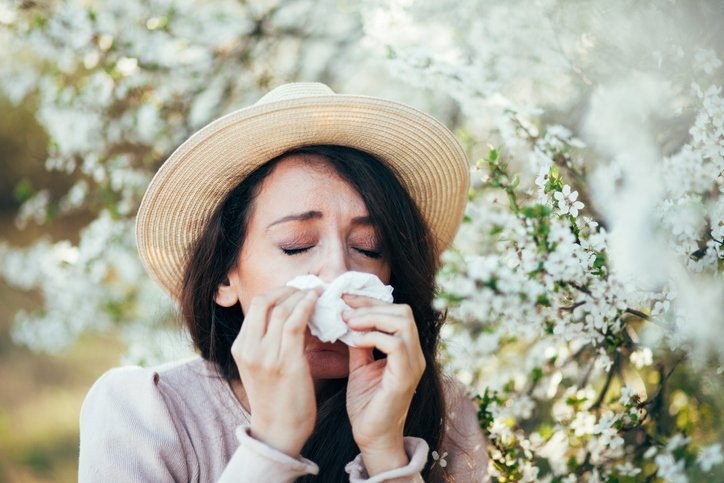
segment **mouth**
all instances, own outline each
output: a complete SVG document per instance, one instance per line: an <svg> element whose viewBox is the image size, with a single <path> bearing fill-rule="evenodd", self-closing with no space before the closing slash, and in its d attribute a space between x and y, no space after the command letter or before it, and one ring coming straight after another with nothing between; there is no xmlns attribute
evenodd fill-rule
<svg viewBox="0 0 724 483"><path fill-rule="evenodd" d="M338 340L334 343L325 343L316 341L312 342L306 347L305 352L331 352L343 354L345 350L346 346L343 342Z"/></svg>

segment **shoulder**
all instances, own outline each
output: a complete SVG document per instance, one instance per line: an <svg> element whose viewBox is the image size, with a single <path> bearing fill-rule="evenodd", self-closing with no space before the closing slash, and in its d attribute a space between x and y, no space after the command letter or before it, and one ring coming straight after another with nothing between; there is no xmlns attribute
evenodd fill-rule
<svg viewBox="0 0 724 483"><path fill-rule="evenodd" d="M472 423L472 417L477 423L477 407L473 400L473 395L472 391L469 387L453 376L443 374L442 379L445 396L448 424L462 419Z"/></svg>
<svg viewBox="0 0 724 483"><path fill-rule="evenodd" d="M169 380L188 369L183 366L189 362L181 362L150 368L135 366L118 367L108 370L92 385L83 402L80 413L80 473L82 481L97 480L105 472L114 472L139 478L147 472L155 471L179 477L189 474L185 455L188 451L189 444L180 428L173 409L175 397L173 388L162 383L161 378Z"/></svg>
<svg viewBox="0 0 724 483"><path fill-rule="evenodd" d="M443 373L441 377L446 397L456 400L466 397L471 400L470 390L469 387L453 376L448 374Z"/></svg>
<svg viewBox="0 0 724 483"><path fill-rule="evenodd" d="M154 427L163 425L172 419L167 402L168 392L173 396L173 391L166 390L160 382L160 375L172 369L172 366L163 365L156 368L145 368L137 366L116 367L107 371L92 385L82 404L80 414L81 435L86 434L91 430L95 433L140 430L140 426Z"/></svg>
<svg viewBox="0 0 724 483"><path fill-rule="evenodd" d="M121 407L125 409L129 405L137 405L141 408L148 407L147 402L158 398L153 383L153 372L149 369L142 368L137 366L126 366L113 368L107 371L92 385L85 398L81 410L81 424L90 417L94 415L95 410L100 407L117 408Z"/></svg>
<svg viewBox="0 0 724 483"><path fill-rule="evenodd" d="M445 429L448 434L450 430L457 431L461 431L465 429L470 429L468 425L473 424L476 429L480 428L477 417L477 407L473 400L473 397L471 389L455 377L443 374L442 378L446 405L446 412L448 428Z"/></svg>
<svg viewBox="0 0 724 483"><path fill-rule="evenodd" d="M473 400L473 395L471 389L453 376L443 375L442 379L446 403L446 424L442 452L447 452L447 469L460 481L487 481L487 441L481 428L477 413L478 409Z"/></svg>
<svg viewBox="0 0 724 483"><path fill-rule="evenodd" d="M87 408L100 400L110 404L114 407L138 406L138 410L156 410L165 405L164 401L169 398L173 398L178 389L183 386L194 373L200 362L200 357L187 360L168 363L154 367L146 368L138 366L126 366L113 368L105 372L91 387L84 401L81 411L81 419Z"/></svg>

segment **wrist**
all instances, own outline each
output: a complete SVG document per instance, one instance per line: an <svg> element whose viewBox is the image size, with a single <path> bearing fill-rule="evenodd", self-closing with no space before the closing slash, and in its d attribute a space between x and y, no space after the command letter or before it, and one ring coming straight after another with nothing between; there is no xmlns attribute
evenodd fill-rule
<svg viewBox="0 0 724 483"><path fill-rule="evenodd" d="M404 448L404 442L401 437L398 442L387 442L359 448L367 472L370 477L396 468L400 468L409 464L409 458Z"/></svg>
<svg viewBox="0 0 724 483"><path fill-rule="evenodd" d="M253 438L265 444L270 447L283 453L293 458L299 458L303 443L301 444L293 442L291 438L285 438L282 432L276 431L259 431L252 422L250 426L249 435Z"/></svg>

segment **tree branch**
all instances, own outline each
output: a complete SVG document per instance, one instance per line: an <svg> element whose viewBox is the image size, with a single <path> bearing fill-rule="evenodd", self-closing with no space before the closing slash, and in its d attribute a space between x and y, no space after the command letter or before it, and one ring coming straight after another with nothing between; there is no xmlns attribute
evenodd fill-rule
<svg viewBox="0 0 724 483"><path fill-rule="evenodd" d="M613 377L614 373L618 371L620 363L621 356L619 352L616 352L614 356L614 360L610 369L607 375L607 378L603 387L597 399L591 407L590 409L593 410L598 409L604 399L609 387Z"/></svg>

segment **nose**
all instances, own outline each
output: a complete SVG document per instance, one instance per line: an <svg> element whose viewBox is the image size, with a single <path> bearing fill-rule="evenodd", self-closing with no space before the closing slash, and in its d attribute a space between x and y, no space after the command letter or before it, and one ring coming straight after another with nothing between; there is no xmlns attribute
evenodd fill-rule
<svg viewBox="0 0 724 483"><path fill-rule="evenodd" d="M315 274L326 283L329 283L340 275L350 270L350 266L349 259L345 243L341 240L335 240L326 244L325 249L319 252L320 256L316 263L317 265Z"/></svg>

